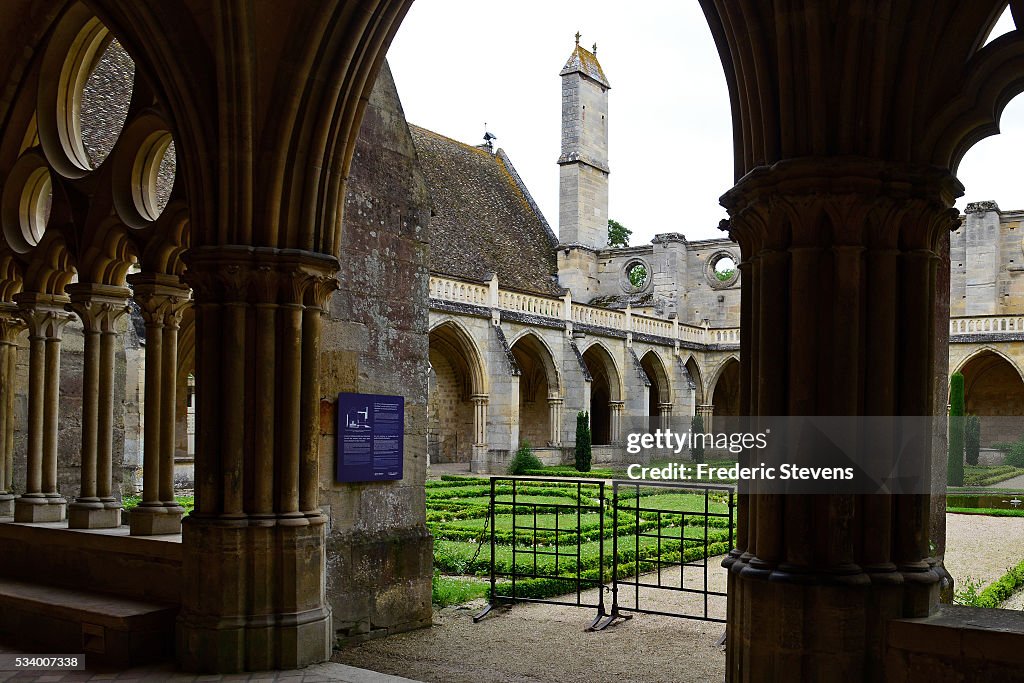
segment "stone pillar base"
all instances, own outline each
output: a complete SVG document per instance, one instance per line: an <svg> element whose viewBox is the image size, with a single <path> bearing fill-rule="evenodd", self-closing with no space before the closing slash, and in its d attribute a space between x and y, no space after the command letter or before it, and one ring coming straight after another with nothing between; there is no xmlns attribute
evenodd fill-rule
<svg viewBox="0 0 1024 683"><path fill-rule="evenodd" d="M121 508L106 507L100 502L75 502L68 505L68 528L73 529L90 529L115 528L121 525Z"/></svg>
<svg viewBox="0 0 1024 683"><path fill-rule="evenodd" d="M177 534L182 533L182 524L183 510L179 508L172 508L141 505L130 511L129 519L130 535L136 536L145 535L154 535Z"/></svg>
<svg viewBox="0 0 1024 683"><path fill-rule="evenodd" d="M14 506L15 496L12 494L0 494L0 517L12 517L14 514Z"/></svg>
<svg viewBox="0 0 1024 683"><path fill-rule="evenodd" d="M182 595L182 609L178 616L176 656L183 671L223 673L301 668L330 659L334 637L331 615L322 581L325 558L324 526L322 522L298 526L283 526L273 518L262 520L217 517L203 518L191 515L183 526L183 574L202 578L186 585Z"/></svg>
<svg viewBox="0 0 1024 683"><path fill-rule="evenodd" d="M63 498L28 497L21 496L14 500L14 521L18 523L28 523L59 522L65 519L67 504Z"/></svg>

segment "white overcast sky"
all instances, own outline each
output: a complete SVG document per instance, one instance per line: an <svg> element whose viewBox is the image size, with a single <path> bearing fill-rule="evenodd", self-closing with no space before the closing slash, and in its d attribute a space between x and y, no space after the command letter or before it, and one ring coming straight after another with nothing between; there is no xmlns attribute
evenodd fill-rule
<svg viewBox="0 0 1024 683"><path fill-rule="evenodd" d="M475 0L416 0L387 54L408 121L470 144L480 144L485 122L516 168L556 233L558 221L558 158L560 145L560 70L571 53L577 30L585 47L598 44L598 57L611 84L609 108L610 216L633 230L632 245L647 243L658 232L681 232L692 240L723 236L716 226L726 215L717 200L733 183L730 107L721 63L699 4L691 0L643 0L643 12L620 0L521 0L515 3ZM1024 97L1018 97L1004 111L1001 134L978 143L963 160L958 176L968 189L960 203L994 198L1002 209L1024 209L1024 185L1014 170L1024 151ZM1007 14L992 31L993 38L1013 28Z"/></svg>

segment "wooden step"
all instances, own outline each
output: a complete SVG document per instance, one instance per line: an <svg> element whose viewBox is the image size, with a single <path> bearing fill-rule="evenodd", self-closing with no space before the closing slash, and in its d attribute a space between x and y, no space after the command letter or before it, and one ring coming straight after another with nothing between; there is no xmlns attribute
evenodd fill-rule
<svg viewBox="0 0 1024 683"><path fill-rule="evenodd" d="M177 606L137 599L0 578L0 634L5 640L36 654L86 654L88 665L126 667L165 660L172 656Z"/></svg>

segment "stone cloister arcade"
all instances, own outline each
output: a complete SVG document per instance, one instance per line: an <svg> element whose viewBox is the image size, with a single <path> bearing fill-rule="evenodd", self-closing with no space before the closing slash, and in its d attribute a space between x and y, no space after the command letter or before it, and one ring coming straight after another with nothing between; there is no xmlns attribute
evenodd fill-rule
<svg viewBox="0 0 1024 683"><path fill-rule="evenodd" d="M45 562L56 543L81 560L78 572L100 580L130 554L136 577L179 605L175 658L187 670L230 671L300 666L328 658L336 629L374 629L386 611L403 612L406 627L429 624L429 543L422 512L424 445L406 450L406 481L386 486L340 486L331 481L333 391L400 388L408 397L407 433L426 436L427 281L421 262L426 206L414 172L396 178L384 196L369 197L351 170L359 154L399 162L403 151L359 129L388 122L370 93L387 48L412 0L249 2L7 0L0 7L2 221L3 407L11 406L12 350L21 319L28 329L28 471L19 518L53 519L64 506L57 485L60 342L73 314L84 326L82 491L75 515L86 524L109 524L110 349L131 285L148 324L146 417L145 502L155 528L179 515L166 493L176 402L162 388L173 384L182 305L192 290L197 391L196 508L183 524L180 547L137 538L88 553L81 534L22 524L1 524L4 571L45 572L66 583L75 578L66 563ZM941 415L947 374L949 231L954 225L957 163L974 142L995 132L1001 107L1024 88L1024 38L1016 31L984 44L1006 1L911 0L771 3L752 0L700 0L722 59L733 108L736 186L723 196L742 274L738 412L748 415ZM921 670L955 672L969 680L1012 679L1019 627L981 647L977 615L938 607L943 545L941 496L749 496L740 498L737 546L729 555L728 681L921 680ZM77 94L109 30L136 64L131 106L110 160L95 168L81 153ZM511 414L526 403L539 415L561 396L579 395L567 373L553 379L542 355L528 394L504 415L478 398L473 407L515 439ZM489 366L538 359L539 343L485 322L496 342L478 350ZM170 201L157 217L150 210L153 166L169 134L175 144L176 178ZM373 262L372 225L387 220L404 244L392 269L358 270ZM492 401L523 376L493 372L482 385ZM547 344L554 368L566 368L573 349L563 331L562 344ZM381 581L406 585L400 605L388 605ZM8 473L12 416L7 410L2 445ZM666 369L678 404L682 374ZM1024 3L1012 1L1014 18L1024 22ZM632 375L622 358L620 382Z"/></svg>
<svg viewBox="0 0 1024 683"><path fill-rule="evenodd" d="M534 315L527 319L518 318L514 310L462 304L457 309L436 288L430 315L431 384L429 391L431 463L465 462L475 472L505 473L509 457L525 441L546 464L571 463L576 439L576 413L586 410L589 414L596 463L621 462L626 429L668 426L668 418L701 414L709 425L713 413L735 415L738 387L733 376L720 370L738 364L738 344L689 344L692 348L677 346L678 341L654 334L627 334L613 327L574 323L568 327L560 320ZM732 385L701 385L701 377L733 377ZM703 404L702 396L716 396L719 403Z"/></svg>

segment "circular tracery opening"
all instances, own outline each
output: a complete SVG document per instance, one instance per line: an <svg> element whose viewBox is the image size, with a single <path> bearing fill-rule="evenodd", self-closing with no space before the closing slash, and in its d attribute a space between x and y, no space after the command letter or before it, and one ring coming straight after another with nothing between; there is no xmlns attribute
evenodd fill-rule
<svg viewBox="0 0 1024 683"><path fill-rule="evenodd" d="M134 63L102 22L84 4L76 3L70 7L51 37L40 70L46 77L40 79L37 110L39 139L48 160L55 171L68 178L79 178L97 168L110 154L124 126L130 104L135 71Z"/></svg>
<svg viewBox="0 0 1024 683"><path fill-rule="evenodd" d="M81 140L89 161L89 168L97 169L110 154L126 121L132 94L135 68L134 63L116 39L111 39L106 48L92 66L91 72L82 87L80 111L80 132Z"/></svg>
<svg viewBox="0 0 1024 683"><path fill-rule="evenodd" d="M52 176L43 158L36 154L26 154L14 165L6 181L0 201L3 229L7 244L17 253L24 253L39 244L45 233L50 217L54 197Z"/></svg>
<svg viewBox="0 0 1024 683"><path fill-rule="evenodd" d="M649 279L649 274L647 268L643 263L638 262L630 265L627 269L627 278L632 288L637 289L643 289L646 285Z"/></svg>
<svg viewBox="0 0 1024 683"><path fill-rule="evenodd" d="M142 145L136 157L131 185L135 204L138 211L147 220L156 220L161 214L169 201L173 185L176 167L176 154L172 137L168 132L152 134Z"/></svg>
<svg viewBox="0 0 1024 683"><path fill-rule="evenodd" d="M46 168L38 168L29 177L22 191L19 213L19 221L23 235L28 243L32 246L36 246L42 240L50 214L53 196L51 175Z"/></svg>
<svg viewBox="0 0 1024 683"><path fill-rule="evenodd" d="M722 250L711 255L705 263L704 272L708 281L714 289L721 289L730 287L736 283L739 277L739 271L736 260L732 253L727 250Z"/></svg>
<svg viewBox="0 0 1024 683"><path fill-rule="evenodd" d="M726 282L733 278L736 268L736 261L730 256L724 256L716 261L713 267L713 270L717 279L722 282Z"/></svg>

